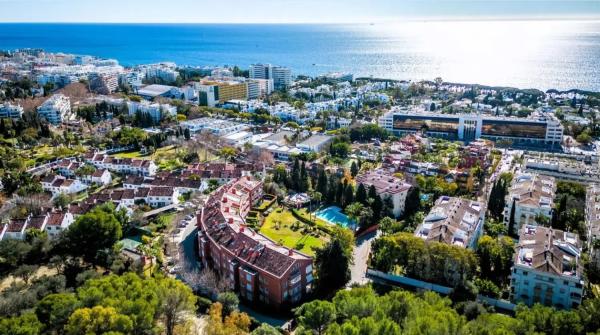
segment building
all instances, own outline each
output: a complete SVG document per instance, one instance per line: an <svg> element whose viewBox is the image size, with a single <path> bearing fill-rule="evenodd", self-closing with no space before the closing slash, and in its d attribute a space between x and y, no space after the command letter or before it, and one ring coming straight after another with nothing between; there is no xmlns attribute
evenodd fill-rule
<svg viewBox="0 0 600 335"><path fill-rule="evenodd" d="M559 149L561 144L564 129L559 120L552 115L546 115L528 118L518 118L487 116L476 114L441 114L411 110L396 109L379 118L378 122L380 126L397 135L419 132L425 132L429 135L454 140L460 140L468 142L481 138L496 141L505 141L517 146L529 147L533 146Z"/></svg>
<svg viewBox="0 0 600 335"><path fill-rule="evenodd" d="M249 126L246 124L225 120L206 117L201 118L180 122L181 126L190 130L190 132L194 133L202 131L207 131L218 136L224 136L242 131L249 129Z"/></svg>
<svg viewBox="0 0 600 335"><path fill-rule="evenodd" d="M177 107L167 104L152 103L147 101L136 102L134 101L127 101L128 112L132 117L138 113L145 114L151 115L150 116L155 123L158 123L167 116L175 117L177 114Z"/></svg>
<svg viewBox="0 0 600 335"><path fill-rule="evenodd" d="M156 208L160 207L169 206L173 204L178 204L179 202L178 198L180 194L172 187L154 187L150 189L146 198L146 202L152 207L156 207Z"/></svg>
<svg viewBox="0 0 600 335"><path fill-rule="evenodd" d="M249 177L243 177L223 186L209 196L197 216L199 255L203 266L213 268L230 289L237 291L242 299L250 303L269 306L280 309L299 304L312 290L313 276L312 258L294 250L286 248L245 226L245 218L251 207L262 198L262 183Z"/></svg>
<svg viewBox="0 0 600 335"><path fill-rule="evenodd" d="M182 98L182 93L178 87L170 86L166 85L152 84L153 85L148 85L138 89L136 94L147 100L151 100L157 97L174 98Z"/></svg>
<svg viewBox="0 0 600 335"><path fill-rule="evenodd" d="M327 129L334 129L345 128L349 127L352 122L352 120L351 119L334 116L329 116L329 117L326 122L326 125Z"/></svg>
<svg viewBox="0 0 600 335"><path fill-rule="evenodd" d="M469 169L478 166L485 170L490 166L491 162L491 152L493 148L492 143L488 141L481 140L477 140L469 143L468 145L462 148L460 160L459 164L459 168L464 169Z"/></svg>
<svg viewBox="0 0 600 335"><path fill-rule="evenodd" d="M220 80L218 81L203 81L202 85L216 86L217 90L215 92L215 99L220 105L230 100L248 100L248 88L246 82L242 82L230 80L228 81Z"/></svg>
<svg viewBox="0 0 600 335"><path fill-rule="evenodd" d="M53 212L48 214L48 219L46 224L45 229L49 237L53 238L58 236L70 226L74 222L74 218L72 214L67 212L66 213L58 212L55 213Z"/></svg>
<svg viewBox="0 0 600 335"><path fill-rule="evenodd" d="M388 197L392 200L393 208L392 212L395 217L399 217L404 213L406 198L411 186L400 179L383 170L374 170L358 175L356 179L357 184L363 184L368 190L372 185L383 200Z"/></svg>
<svg viewBox="0 0 600 335"><path fill-rule="evenodd" d="M519 231L523 225L527 225L536 224L536 217L540 216L550 220L552 216L553 201L555 196L556 188L555 178L551 177L528 173L519 173L514 176L505 199L504 218L504 222L510 230L510 224L513 202L515 206L514 215L514 224L513 231Z"/></svg>
<svg viewBox="0 0 600 335"><path fill-rule="evenodd" d="M152 176L156 174L157 170L157 166L152 160L136 159L124 158L120 159L104 154L89 153L85 155L84 160L85 158L86 163L94 165L98 169L107 169L113 172L127 175L131 174L143 176Z"/></svg>
<svg viewBox="0 0 600 335"><path fill-rule="evenodd" d="M39 116L45 119L52 124L57 125L71 118L71 107L69 98L61 94L55 94L50 98L45 101L41 106L39 106L37 111Z"/></svg>
<svg viewBox="0 0 600 335"><path fill-rule="evenodd" d="M320 152L326 149L326 148L330 143L333 139L333 136L326 135L320 134L315 134L304 140L296 144L297 148L305 152Z"/></svg>
<svg viewBox="0 0 600 335"><path fill-rule="evenodd" d="M416 230L415 235L427 241L439 242L471 249L475 249L479 238L482 232L485 218L485 209L480 202L454 197L440 196L434 206Z"/></svg>
<svg viewBox="0 0 600 335"><path fill-rule="evenodd" d="M5 103L0 104L0 119L5 118L19 119L21 118L24 111L23 107L22 107L18 105L13 105L7 102L3 102Z"/></svg>
<svg viewBox="0 0 600 335"><path fill-rule="evenodd" d="M90 89L95 92L99 94L107 94L105 95L111 94L117 90L119 83L119 73L94 73L89 76Z"/></svg>
<svg viewBox="0 0 600 335"><path fill-rule="evenodd" d="M514 302L522 302L530 306L536 303L567 309L575 308L581 304L583 293L583 267L581 257L581 243L576 234L539 226L526 224L519 230L519 242L515 252L511 278L511 297Z"/></svg>
<svg viewBox="0 0 600 335"><path fill-rule="evenodd" d="M587 241L591 244L591 242L600 238L600 184L592 184L587 187L586 194L585 220L588 233Z"/></svg>
<svg viewBox="0 0 600 335"><path fill-rule="evenodd" d="M66 194L66 195L79 193L89 187L77 179L67 179L63 177L51 174L42 179L42 189L47 192L51 193L54 198L60 194Z"/></svg>
<svg viewBox="0 0 600 335"><path fill-rule="evenodd" d="M250 99L258 99L261 95L261 91L260 84L258 81L254 80L248 80L247 82L246 80L247 90L247 98Z"/></svg>
<svg viewBox="0 0 600 335"><path fill-rule="evenodd" d="M179 74L176 70L177 67L176 64L169 62L163 62L163 63L144 65L139 67L141 71L145 76L146 80L153 82L172 83L176 81L179 76Z"/></svg>
<svg viewBox="0 0 600 335"><path fill-rule="evenodd" d="M282 89L290 86L292 82L291 75L291 70L288 68L279 66L275 66L270 64L252 64L249 70L250 78L255 79L269 79L273 80L273 85L275 89Z"/></svg>

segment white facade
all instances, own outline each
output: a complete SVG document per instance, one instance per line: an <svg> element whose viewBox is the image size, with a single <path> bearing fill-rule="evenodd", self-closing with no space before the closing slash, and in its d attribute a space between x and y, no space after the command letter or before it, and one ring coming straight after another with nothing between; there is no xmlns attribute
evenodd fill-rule
<svg viewBox="0 0 600 335"><path fill-rule="evenodd" d="M555 178L551 177L527 173L518 173L513 179L507 195L505 199L504 218L504 222L507 228L510 224L513 202L515 206L514 217L514 225L513 229L515 232L520 230L523 225L536 224L535 220L536 216L540 215L550 220L552 216L552 211L556 188Z"/></svg>
<svg viewBox="0 0 600 335"><path fill-rule="evenodd" d="M289 68L279 66L275 66L270 64L252 64L249 70L250 78L255 79L272 79L273 81L274 88L279 89L288 87L292 84L291 71Z"/></svg>
<svg viewBox="0 0 600 335"><path fill-rule="evenodd" d="M525 225L521 230L519 237L519 243L516 249L514 263L511 276L511 297L514 302L522 302L530 306L536 303L567 309L575 308L581 304L584 284L582 263L580 258L581 254L581 243L575 234L539 226Z"/></svg>
<svg viewBox="0 0 600 335"><path fill-rule="evenodd" d="M5 118L20 119L21 118L24 111L22 107L18 105L13 105L7 102L0 104L0 120L1 118Z"/></svg>
<svg viewBox="0 0 600 335"><path fill-rule="evenodd" d="M129 115L135 115L136 113L149 114L155 123L159 123L166 115L173 116L177 116L177 107L166 104L151 103L147 101L138 102L132 101L127 101L127 105L129 113Z"/></svg>
<svg viewBox="0 0 600 335"><path fill-rule="evenodd" d="M69 98L61 94L56 94L47 100L39 107L37 111L40 117L44 118L49 122L55 125L62 123L63 121L71 118L71 107Z"/></svg>
<svg viewBox="0 0 600 335"><path fill-rule="evenodd" d="M195 119L181 122L182 127L189 129L192 133L203 131L208 131L218 136L225 136L234 133L249 129L249 126L246 124L234 122L226 120L205 117L201 118Z"/></svg>

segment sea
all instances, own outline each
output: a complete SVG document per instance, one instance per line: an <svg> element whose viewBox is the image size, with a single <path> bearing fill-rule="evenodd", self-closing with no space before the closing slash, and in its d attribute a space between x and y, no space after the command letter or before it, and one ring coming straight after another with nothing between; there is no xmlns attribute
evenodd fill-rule
<svg viewBox="0 0 600 335"><path fill-rule="evenodd" d="M432 80L438 76L448 82L527 88L568 90L573 89L600 91L600 21L586 20L496 20L474 21L441 20L437 21L411 21L358 24L121 24L0 24L0 49L42 48L48 51L91 55L117 59L125 66L166 61L195 66L236 65L245 68L253 63L270 63L290 67L294 74L318 75L330 72L349 72L358 77L370 77L403 80Z"/></svg>

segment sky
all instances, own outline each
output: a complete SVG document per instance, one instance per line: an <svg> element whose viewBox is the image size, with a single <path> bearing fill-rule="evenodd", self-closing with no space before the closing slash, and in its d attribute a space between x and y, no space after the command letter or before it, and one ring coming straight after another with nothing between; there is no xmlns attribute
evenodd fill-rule
<svg viewBox="0 0 600 335"><path fill-rule="evenodd" d="M0 22L88 22L161 23L335 23L378 22L414 19L520 19L524 18L547 19L600 18L600 0L171 0L167 1L161 0L0 0Z"/></svg>

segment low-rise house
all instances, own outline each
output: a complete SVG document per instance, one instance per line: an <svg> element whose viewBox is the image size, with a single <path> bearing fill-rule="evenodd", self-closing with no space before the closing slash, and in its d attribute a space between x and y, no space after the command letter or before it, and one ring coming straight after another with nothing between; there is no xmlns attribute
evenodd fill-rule
<svg viewBox="0 0 600 335"><path fill-rule="evenodd" d="M108 185L112 183L112 176L108 170L106 169L97 169L97 170L92 173L93 174L83 176L84 183L85 182L87 182L91 184L104 185L102 186Z"/></svg>
<svg viewBox="0 0 600 335"><path fill-rule="evenodd" d="M172 187L154 187L149 189L148 195L146 198L146 202L152 207L160 207L169 206L173 204L177 204L180 202L178 201L179 193Z"/></svg>
<svg viewBox="0 0 600 335"><path fill-rule="evenodd" d="M522 302L530 306L536 303L567 309L575 308L581 304L584 284L583 273L583 267L581 258L582 248L581 242L576 234L550 228L525 224L519 231L519 243L515 252L511 278L511 296L513 301Z"/></svg>
<svg viewBox="0 0 600 335"><path fill-rule="evenodd" d="M400 217L404 212L406 198L411 186L400 179L383 170L375 170L361 174L356 177L356 181L358 184L362 184L367 188L373 186L382 199L389 197L391 199L393 206L392 212L395 217Z"/></svg>
<svg viewBox="0 0 600 335"><path fill-rule="evenodd" d="M8 223L4 227L2 230L2 235L0 235L0 240L11 239L22 240L25 238L25 234L27 227L29 217L25 219L10 219Z"/></svg>
<svg viewBox="0 0 600 335"><path fill-rule="evenodd" d="M414 235L422 238L427 241L439 242L471 249L475 249L479 238L482 232L485 218L485 209L480 202L471 200L453 197L441 196L416 230Z"/></svg>
<svg viewBox="0 0 600 335"><path fill-rule="evenodd" d="M144 176L152 176L156 174L158 168L152 160L121 158L117 158L103 154L89 154L85 156L86 162L93 165L99 169L107 169L113 172L121 174L132 174Z"/></svg>
<svg viewBox="0 0 600 335"><path fill-rule="evenodd" d="M74 222L74 218L72 214L68 212L52 212L48 214L48 218L45 226L45 230L49 237L53 238L58 236L70 226Z"/></svg>

